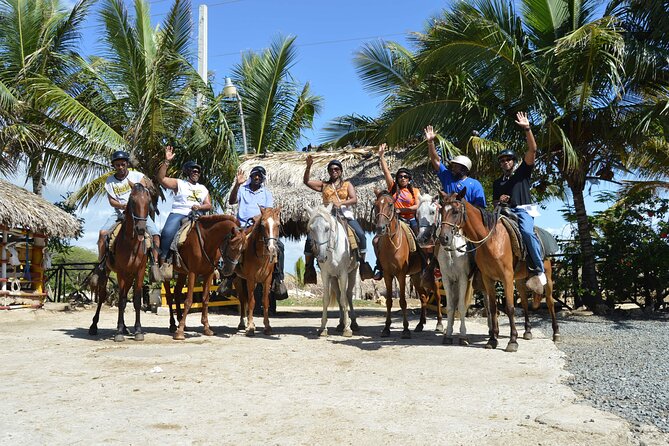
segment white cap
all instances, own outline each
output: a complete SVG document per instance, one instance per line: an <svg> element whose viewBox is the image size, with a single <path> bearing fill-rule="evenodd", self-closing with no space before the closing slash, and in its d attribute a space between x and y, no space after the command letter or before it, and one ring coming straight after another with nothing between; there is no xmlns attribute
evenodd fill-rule
<svg viewBox="0 0 669 446"><path fill-rule="evenodd" d="M449 164L454 163L459 164L467 168L468 171L471 170L472 164L471 160L466 156L462 155L458 155L449 161Z"/></svg>

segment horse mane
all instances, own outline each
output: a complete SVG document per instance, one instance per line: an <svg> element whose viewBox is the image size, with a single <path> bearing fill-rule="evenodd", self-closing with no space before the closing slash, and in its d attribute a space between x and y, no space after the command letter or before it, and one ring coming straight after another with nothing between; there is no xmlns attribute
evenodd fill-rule
<svg viewBox="0 0 669 446"><path fill-rule="evenodd" d="M202 223L217 223L223 221L232 221L239 225L239 223L236 217L231 215L225 214L215 214L202 216L198 220Z"/></svg>
<svg viewBox="0 0 669 446"><path fill-rule="evenodd" d="M498 220L498 213L494 213L489 211L484 208L475 205L471 205L481 213L482 221L486 229L491 230L495 227Z"/></svg>
<svg viewBox="0 0 669 446"><path fill-rule="evenodd" d="M308 229L311 225L312 220L318 215L326 217L331 217L330 213L324 205L319 205L314 209L314 213L309 219L307 226Z"/></svg>

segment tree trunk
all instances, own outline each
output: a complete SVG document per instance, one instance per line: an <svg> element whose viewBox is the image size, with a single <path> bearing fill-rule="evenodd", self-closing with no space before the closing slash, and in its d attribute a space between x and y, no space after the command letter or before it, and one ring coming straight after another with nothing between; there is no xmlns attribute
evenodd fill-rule
<svg viewBox="0 0 669 446"><path fill-rule="evenodd" d="M33 172L32 177L32 189L35 194L41 197L43 192L44 170L41 161Z"/></svg>
<svg viewBox="0 0 669 446"><path fill-rule="evenodd" d="M599 288L595 264L595 258L590 225L587 216L583 193L584 186L569 185L573 195L577 225L578 237L583 261L582 274L582 285L584 290L583 301L586 306L593 311L598 311L603 302Z"/></svg>

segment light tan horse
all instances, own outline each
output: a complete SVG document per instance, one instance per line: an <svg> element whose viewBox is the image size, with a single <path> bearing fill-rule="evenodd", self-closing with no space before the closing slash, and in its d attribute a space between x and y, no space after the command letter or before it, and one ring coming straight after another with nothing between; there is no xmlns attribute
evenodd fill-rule
<svg viewBox="0 0 669 446"><path fill-rule="evenodd" d="M209 325L208 318L208 305L210 294L210 289L218 260L223 258L223 275L231 275L240 258L244 242L244 235L235 217L228 215L211 215L198 218L189 232L184 242L179 248L179 255L181 259L181 265L177 266L175 261L174 269L177 274L174 299L171 291L169 280L165 281L166 298L170 311L170 332L175 331L174 340L184 340L186 319L193 302L193 292L197 276L203 276L203 288L201 321L204 327L203 334L210 337L214 334ZM181 291L187 280L188 285L183 314L181 314L180 301ZM179 324L177 329L174 320L174 314L172 308L172 301L176 302Z"/></svg>
<svg viewBox="0 0 669 446"><path fill-rule="evenodd" d="M255 325L253 319L253 312L255 304L254 290L257 284L261 284L263 288L263 309L264 335L272 335L269 319L269 294L273 270L278 258L278 247L277 243L279 235L280 215L281 207L276 208L262 208L260 217L249 230L248 235L240 264L236 267L237 278L235 283L240 303L240 322L238 329L246 329L246 336L255 336ZM245 313L247 313L248 327L244 322Z"/></svg>
<svg viewBox="0 0 669 446"><path fill-rule="evenodd" d="M477 208L464 200L466 188L457 194L446 194L442 192L442 224L458 230L462 229L464 235L476 246L475 260L481 275L488 299L488 311L489 339L485 348L497 348L499 329L497 315L497 302L495 288L495 281L501 281L504 288L505 311L509 319L510 329L510 339L506 348L506 352L514 352L518 350L517 335L514 318L514 279L527 279L528 271L525 261L514 257L509 234L501 221L485 210ZM551 263L545 259L544 264L547 283L544 290L548 307L553 323L553 340L558 341L560 336L555 314L552 292L553 285ZM526 316L526 328L529 324L527 313L527 298L525 286L518 286Z"/></svg>
<svg viewBox="0 0 669 446"><path fill-rule="evenodd" d="M386 337L390 336L392 300L392 286L394 277L398 280L400 304L403 316L403 327L402 338L407 339L411 337L407 315L406 290L406 275L411 276L411 280L418 293L428 293L422 287L420 277L422 270L422 265L419 251L411 253L407 235L401 227L396 212L393 196L388 191L375 191L377 198L373 208L376 215L376 231L379 236L378 243L378 255L380 264L382 268L386 287L386 321L381 336Z"/></svg>

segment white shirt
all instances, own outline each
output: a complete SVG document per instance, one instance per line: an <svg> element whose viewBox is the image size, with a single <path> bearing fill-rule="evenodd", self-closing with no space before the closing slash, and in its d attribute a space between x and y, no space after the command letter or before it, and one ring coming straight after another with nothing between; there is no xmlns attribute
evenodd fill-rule
<svg viewBox="0 0 669 446"><path fill-rule="evenodd" d="M207 188L201 184L191 184L190 182L179 179L177 179L177 190L174 194L174 199L171 212L176 214L187 215L191 212L192 206L196 204L201 205L209 194Z"/></svg>
<svg viewBox="0 0 669 446"><path fill-rule="evenodd" d="M127 204L132 188L131 182L133 184L140 183L144 177L143 173L133 170L129 170L127 176L122 180L118 180L113 174L108 177L105 183L105 188L109 196L123 205ZM117 213L122 212L116 208Z"/></svg>

